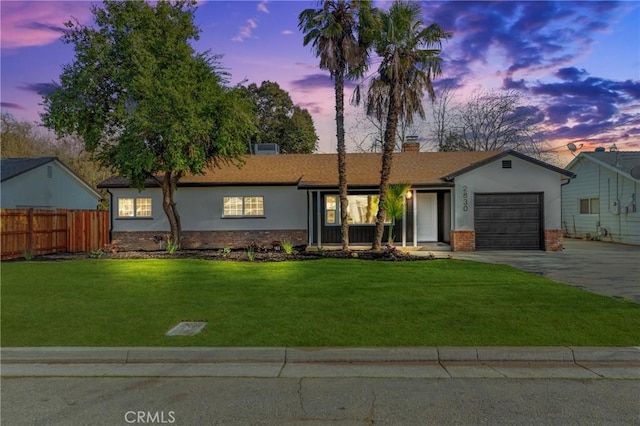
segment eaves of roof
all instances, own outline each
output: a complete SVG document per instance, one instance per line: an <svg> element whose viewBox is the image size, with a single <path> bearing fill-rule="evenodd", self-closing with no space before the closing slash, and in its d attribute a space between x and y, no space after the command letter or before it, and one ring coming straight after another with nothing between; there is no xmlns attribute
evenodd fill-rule
<svg viewBox="0 0 640 426"><path fill-rule="evenodd" d="M179 187L240 186L278 186L283 185L309 189L338 188L337 154L283 154L268 156L245 156L242 167L224 164L217 168L210 167L201 174L184 176L179 183ZM454 177L506 155L511 154L569 176L569 172L512 151L503 153L497 152L476 151L478 152L403 152L394 154L390 183L408 183L416 187L450 187ZM370 153L347 154L347 179L350 189L378 188L380 178L381 154ZM128 180L120 177L112 177L99 184L98 188L130 188ZM158 187L157 182L148 180L146 187Z"/></svg>
<svg viewBox="0 0 640 426"><path fill-rule="evenodd" d="M510 155L523 160L571 178L575 178L575 174L565 169L557 167L545 162L526 155L513 150L506 150L508 151L497 152L494 156L490 157L466 167L444 177L445 180L452 181L457 177L473 170Z"/></svg>
<svg viewBox="0 0 640 426"><path fill-rule="evenodd" d="M634 177L630 173L596 157L595 155L590 155L593 153L580 153L577 157L572 160L566 167L566 169L573 169L579 162L584 161L590 161L602 167L612 171L615 173L630 179L636 182L640 183L640 179ZM630 152L630 154L638 154L638 152ZM624 155L624 152L621 153Z"/></svg>
<svg viewBox="0 0 640 426"><path fill-rule="evenodd" d="M0 160L0 183L8 180L46 164L58 159L55 157L39 157L37 158L4 158Z"/></svg>

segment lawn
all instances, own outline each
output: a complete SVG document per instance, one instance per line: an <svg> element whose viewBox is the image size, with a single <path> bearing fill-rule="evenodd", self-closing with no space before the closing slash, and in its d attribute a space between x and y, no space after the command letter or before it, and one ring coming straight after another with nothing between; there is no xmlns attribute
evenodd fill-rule
<svg viewBox="0 0 640 426"><path fill-rule="evenodd" d="M1 264L1 346L466 346L527 345L635 346L640 344L640 304L600 296L506 266L450 260L410 262L380 262L351 259L327 259L292 262L257 263L167 259L161 260L122 260L89 259L85 260L48 262L10 262ZM187 337L166 337L164 333L181 320L208 321L201 334Z"/></svg>

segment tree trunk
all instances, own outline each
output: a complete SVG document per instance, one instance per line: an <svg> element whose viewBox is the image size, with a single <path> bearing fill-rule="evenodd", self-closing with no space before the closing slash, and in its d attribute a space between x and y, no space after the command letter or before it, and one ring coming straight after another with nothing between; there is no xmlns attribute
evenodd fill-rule
<svg viewBox="0 0 640 426"><path fill-rule="evenodd" d="M349 250L349 225L347 219L348 200L347 195L346 155L344 121L344 69L339 69L335 74L336 119L337 137L338 165L339 189L340 209L342 248L344 250Z"/></svg>
<svg viewBox="0 0 640 426"><path fill-rule="evenodd" d="M388 189L395 143L400 103L399 98L399 89L395 83L390 89L388 110L385 133L383 149L381 171L381 177L379 189L379 209L376 217L375 234L374 240L372 246L372 251L380 251L382 247L382 239L384 231L384 223L386 212L383 206L385 202Z"/></svg>
<svg viewBox="0 0 640 426"><path fill-rule="evenodd" d="M178 178L173 176L171 171L165 173L162 183L163 203L163 209L168 219L170 225L171 239L172 242L177 243L179 250L181 241L181 227L180 218L174 198L174 195Z"/></svg>

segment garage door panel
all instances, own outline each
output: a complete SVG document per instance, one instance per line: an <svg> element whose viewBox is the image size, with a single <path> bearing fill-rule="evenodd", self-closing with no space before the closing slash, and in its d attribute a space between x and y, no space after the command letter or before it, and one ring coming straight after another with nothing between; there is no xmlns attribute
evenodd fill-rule
<svg viewBox="0 0 640 426"><path fill-rule="evenodd" d="M541 249L542 224L541 193L500 193L498 194L475 194L475 207L474 211L476 238L476 248L480 250L485 249Z"/></svg>
<svg viewBox="0 0 640 426"><path fill-rule="evenodd" d="M508 235L512 234L523 233L532 234L538 236L540 235L540 225L537 223L495 223L488 222L484 223L476 223L476 234L480 234L487 233L499 235L506 234Z"/></svg>
<svg viewBox="0 0 640 426"><path fill-rule="evenodd" d="M495 235L488 238L480 238L476 240L476 244L479 249L506 250L529 250L527 249L535 250L539 250L539 243L536 243L535 235L505 236L501 236Z"/></svg>
<svg viewBox="0 0 640 426"><path fill-rule="evenodd" d="M486 208L480 208L476 207L475 221L500 221L505 222L517 220L525 222L529 221L532 222L539 222L540 218L540 214L539 209L508 209Z"/></svg>

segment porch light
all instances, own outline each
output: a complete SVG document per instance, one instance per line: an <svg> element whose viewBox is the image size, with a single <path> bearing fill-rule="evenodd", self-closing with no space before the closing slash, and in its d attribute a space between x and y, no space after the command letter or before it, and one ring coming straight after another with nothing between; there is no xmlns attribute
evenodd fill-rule
<svg viewBox="0 0 640 426"><path fill-rule="evenodd" d="M405 195L406 199L411 199L412 197L412 191L410 190L408 190Z"/></svg>

